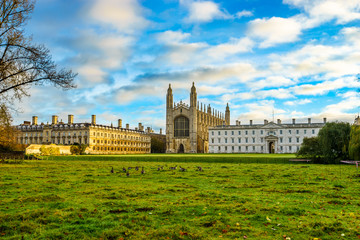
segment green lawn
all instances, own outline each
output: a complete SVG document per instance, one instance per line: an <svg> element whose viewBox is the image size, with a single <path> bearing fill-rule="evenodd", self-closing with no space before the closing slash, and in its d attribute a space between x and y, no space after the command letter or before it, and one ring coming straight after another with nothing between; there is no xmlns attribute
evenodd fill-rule
<svg viewBox="0 0 360 240"><path fill-rule="evenodd" d="M93 161L79 159L26 161L21 164L0 164L0 237L4 239L88 239L242 239L285 239L289 237L293 239L358 239L360 235L360 176L355 167L347 165L285 164L247 163L227 163L225 154L222 163L203 162L201 157L198 162L171 162L167 161L149 162L101 160L94 157ZM134 169L130 169L130 177L126 176L121 169L136 166L145 167L145 175ZM170 170L169 166L183 166L188 171ZM204 168L203 172L196 171L197 166ZM164 170L158 171L158 166L164 166ZM113 166L116 173L109 172Z"/></svg>

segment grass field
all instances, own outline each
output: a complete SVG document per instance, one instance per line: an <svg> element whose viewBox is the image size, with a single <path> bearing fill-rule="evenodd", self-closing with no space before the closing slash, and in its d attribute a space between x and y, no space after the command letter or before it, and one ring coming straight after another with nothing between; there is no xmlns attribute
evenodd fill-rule
<svg viewBox="0 0 360 240"><path fill-rule="evenodd" d="M279 239L360 239L360 175L354 166L342 165L288 164L271 164L258 160L250 164L236 163L228 163L224 154L223 162L204 162L203 157L198 160L173 162L163 159L158 162L140 162L126 158L116 161L93 157L91 162L87 158L26 161L21 164L0 164L0 238L7 239L84 239ZM176 165L187 169L186 173L168 169ZM127 168L132 167L129 178L122 171L122 167ZM145 175L135 170L135 166L145 167ZM195 171L200 165L205 171ZM164 170L158 171L158 166L163 166ZM116 173L109 172L113 166ZM192 158L188 154L184 158Z"/></svg>

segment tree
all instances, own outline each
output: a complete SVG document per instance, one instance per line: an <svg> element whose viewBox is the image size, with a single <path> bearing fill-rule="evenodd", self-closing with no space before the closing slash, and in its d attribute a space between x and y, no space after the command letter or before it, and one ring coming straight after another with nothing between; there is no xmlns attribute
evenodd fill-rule
<svg viewBox="0 0 360 240"><path fill-rule="evenodd" d="M0 149L3 151L9 151L11 148L11 146L14 141L14 130L11 125L11 117L8 112L6 107L4 105L0 105Z"/></svg>
<svg viewBox="0 0 360 240"><path fill-rule="evenodd" d="M319 142L323 157L326 163L336 163L340 161L338 160L344 159L348 159L349 153L348 149L349 145L350 135L350 127L349 123L339 122L326 123L326 124L319 132Z"/></svg>
<svg viewBox="0 0 360 240"><path fill-rule="evenodd" d="M360 160L360 126L358 125L353 125L351 128L350 134L349 149L349 154L350 158L356 160Z"/></svg>
<svg viewBox="0 0 360 240"><path fill-rule="evenodd" d="M28 95L28 89L34 85L39 85L50 84L63 89L69 89L77 87L72 83L77 74L73 73L71 70L59 69L52 59L48 49L42 45L32 43L32 39L24 35L24 26L28 19L34 8L35 0L2 0L0 3L0 103L8 107L15 100L19 100L23 97Z"/></svg>
<svg viewBox="0 0 360 240"><path fill-rule="evenodd" d="M299 156L312 159L315 162L320 162L320 161L322 154L321 148L319 143L319 139L318 137L314 137L308 138L304 137L303 142L300 149L297 153L297 156Z"/></svg>
<svg viewBox="0 0 360 240"><path fill-rule="evenodd" d="M165 141L164 141L160 138L155 136L151 136L151 153L165 153L166 149L166 145Z"/></svg>

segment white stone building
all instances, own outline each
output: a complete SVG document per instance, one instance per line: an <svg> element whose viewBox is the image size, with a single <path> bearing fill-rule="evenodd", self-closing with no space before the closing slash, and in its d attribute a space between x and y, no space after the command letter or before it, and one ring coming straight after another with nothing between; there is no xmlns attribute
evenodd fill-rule
<svg viewBox="0 0 360 240"><path fill-rule="evenodd" d="M299 150L304 138L307 137L314 137L318 135L319 131L326 123L326 118L324 118L323 123L311 123L311 119L309 118L307 123L296 123L295 119L292 119L292 123L288 123L282 124L279 118L276 123L264 120L264 124L253 124L251 119L249 125L241 125L240 121L236 121L236 125L209 127L209 153L295 153Z"/></svg>

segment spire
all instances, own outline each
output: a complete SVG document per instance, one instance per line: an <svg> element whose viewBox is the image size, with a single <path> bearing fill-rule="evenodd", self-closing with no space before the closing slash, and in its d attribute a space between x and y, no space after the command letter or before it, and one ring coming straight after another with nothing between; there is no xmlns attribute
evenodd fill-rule
<svg viewBox="0 0 360 240"><path fill-rule="evenodd" d="M196 106L197 100L197 96L196 89L193 81L193 84L191 88L190 99L190 106L195 108Z"/></svg>
<svg viewBox="0 0 360 240"><path fill-rule="evenodd" d="M173 95L171 85L170 83L167 91L167 97L166 95L167 100L166 102L167 108L172 108L173 102Z"/></svg>
<svg viewBox="0 0 360 240"><path fill-rule="evenodd" d="M230 125L230 113L229 104L227 103L225 114L225 125Z"/></svg>

